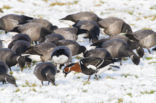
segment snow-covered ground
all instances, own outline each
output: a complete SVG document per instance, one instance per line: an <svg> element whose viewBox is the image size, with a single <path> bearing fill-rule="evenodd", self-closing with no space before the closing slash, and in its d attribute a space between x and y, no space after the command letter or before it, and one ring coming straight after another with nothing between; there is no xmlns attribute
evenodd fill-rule
<svg viewBox="0 0 156 103"><path fill-rule="evenodd" d="M130 60L124 61L122 67L121 65L120 70L114 71L110 70L99 74L101 78L99 80L95 80L93 75L90 82L86 82L88 76L80 73L70 73L65 79L62 73L57 74L56 78L56 82L57 86L49 85L45 82L45 86L41 86L40 82L33 74L33 70L35 65L30 68L25 69L23 72L20 71L18 66L13 67L13 75L17 80L18 87L8 84L2 85L0 82L0 103L156 103L156 53L148 54L147 51L145 57L141 59L140 65L134 65ZM156 31L156 4L155 0L0 0L0 16L2 16L11 13L23 14L39 18L43 18L51 21L54 25L58 25L60 27L67 27L72 25L72 22L68 21L60 21L59 19L69 14L74 13L81 11L93 11L99 16L103 18L110 16L115 16L123 19L132 26L133 31L145 28L152 29ZM11 39L12 34L1 34L1 39L5 40L5 47ZM80 40L80 44L88 46L88 40ZM103 37L103 34L100 35Z"/></svg>

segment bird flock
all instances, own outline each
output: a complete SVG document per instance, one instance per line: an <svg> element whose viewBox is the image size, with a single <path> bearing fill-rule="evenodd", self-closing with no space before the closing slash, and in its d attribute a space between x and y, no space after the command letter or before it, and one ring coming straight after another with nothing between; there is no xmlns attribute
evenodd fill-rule
<svg viewBox="0 0 156 103"><path fill-rule="evenodd" d="M60 19L61 21L68 20L73 22L72 27L68 27L60 28L49 21L45 19L34 18L25 15L9 14L4 16L0 18L0 30L4 30L6 34L9 32L16 32L8 46L8 48L3 48L3 40L0 40L0 80L3 84L8 83L15 84L13 85L17 86L15 78L9 73L9 70L13 72L11 68L12 66L19 65L22 72L25 65L31 67L33 61L38 61L34 70L34 74L41 82L43 86L45 80L49 82L47 83L51 83L56 86L55 79L55 74L63 72L65 77L72 71L82 73L88 75L88 82L90 79L91 75L95 74L95 78L98 79L97 72L107 66L113 67L120 68L112 64L115 62L120 62L120 65L122 65L122 58L129 57L135 65L139 65L141 59L144 55L144 48L148 50L149 53L151 53L150 49L156 45L156 33L152 30L144 30L132 31L131 26L123 20L119 18L115 17L99 18L95 13L86 11L84 12L80 12L73 14L68 15ZM88 50L85 46L79 44L77 40L81 34L85 34L83 38L89 39L92 49ZM80 55L78 54L83 54L83 57L77 62L72 63L72 56ZM100 32L109 36L101 39L99 39ZM156 47L151 50L156 51Z"/></svg>

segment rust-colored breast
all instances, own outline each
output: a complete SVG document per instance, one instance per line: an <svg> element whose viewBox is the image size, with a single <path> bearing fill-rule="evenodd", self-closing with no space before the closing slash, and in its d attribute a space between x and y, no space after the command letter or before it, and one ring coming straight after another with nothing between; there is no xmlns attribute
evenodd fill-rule
<svg viewBox="0 0 156 103"><path fill-rule="evenodd" d="M70 68L72 72L73 71L78 72L82 72L81 68L79 63L77 63Z"/></svg>

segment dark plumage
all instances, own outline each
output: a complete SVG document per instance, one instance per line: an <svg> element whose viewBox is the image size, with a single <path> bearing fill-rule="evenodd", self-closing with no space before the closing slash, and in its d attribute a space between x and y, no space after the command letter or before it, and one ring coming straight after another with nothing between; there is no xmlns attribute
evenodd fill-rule
<svg viewBox="0 0 156 103"><path fill-rule="evenodd" d="M93 46L102 47L102 44L107 41L115 39L120 39L127 43L130 50L132 50L136 49L136 50L140 57L142 57L144 55L144 51L142 47L142 46L139 45L139 40L138 40L131 34L122 34L118 35L114 35L108 38L106 38L99 40L91 45Z"/></svg>
<svg viewBox="0 0 156 103"><path fill-rule="evenodd" d="M0 61L4 62L10 69L11 71L11 67L17 64L18 63L21 69L21 72L23 70L25 63L25 62L29 61L27 62L30 62L30 59L27 57L17 55L15 52L10 49L6 48L0 48L0 53L1 57L0 55Z"/></svg>
<svg viewBox="0 0 156 103"><path fill-rule="evenodd" d="M45 42L51 42L52 43L59 40L64 40L65 39L62 35L53 33L51 34L50 34L46 36L45 37L44 43Z"/></svg>
<svg viewBox="0 0 156 103"><path fill-rule="evenodd" d="M75 28L70 28L66 27L68 28L59 28L55 30L54 29L54 33L62 35L65 39L70 40L77 40L77 32L78 32L77 28L73 27Z"/></svg>
<svg viewBox="0 0 156 103"><path fill-rule="evenodd" d="M32 41L42 41L42 38L44 41L44 37L49 34L52 33L44 27L38 23L30 22L32 23L28 23L21 25L17 26L13 31L24 34L26 34L30 37Z"/></svg>
<svg viewBox="0 0 156 103"><path fill-rule="evenodd" d="M34 73L37 78L41 81L41 82L43 86L43 81L47 81L53 83L51 84L55 85L55 77L57 69L56 68L53 64L49 62L44 62L46 63L41 63L37 64L34 70Z"/></svg>
<svg viewBox="0 0 156 103"><path fill-rule="evenodd" d="M94 48L96 49L92 49L88 51L87 50L84 54L84 57L94 57L106 59L111 59L112 58L110 54L106 49L102 48Z"/></svg>
<svg viewBox="0 0 156 103"><path fill-rule="evenodd" d="M102 44L102 48L104 48L111 54L112 58L120 58L127 57L131 57L132 60L134 64L138 65L140 61L140 58L130 49L128 44L124 41L120 39L112 39L114 40L109 40L103 43Z"/></svg>
<svg viewBox="0 0 156 103"><path fill-rule="evenodd" d="M91 12L90 12L84 11L86 12L80 12L73 14L68 15L60 20L69 20L75 22L79 20L86 20L95 21L99 21L100 19L95 13Z"/></svg>
<svg viewBox="0 0 156 103"><path fill-rule="evenodd" d="M27 41L31 43L31 38L26 34L16 34L16 35L12 37L12 41L23 40Z"/></svg>
<svg viewBox="0 0 156 103"><path fill-rule="evenodd" d="M36 55L40 56L40 58L42 61L43 62L47 61L51 59L51 54L53 50L56 46L55 44L47 42L48 43L43 42L43 43L33 46L32 45L29 49L28 47L28 50L24 53L30 55L27 57L33 58L31 59L36 59L31 55Z"/></svg>
<svg viewBox="0 0 156 103"><path fill-rule="evenodd" d="M19 40L15 41L14 43L14 41L9 44L8 48L9 48L17 54L20 55L26 51L31 45L30 42L23 40Z"/></svg>
<svg viewBox="0 0 156 103"><path fill-rule="evenodd" d="M34 23L39 23L39 24L43 26L41 27L44 27L50 31L52 32L53 30L57 29L57 26L53 25L52 23L45 19L31 19L33 20L29 20L29 23L33 22Z"/></svg>
<svg viewBox="0 0 156 103"><path fill-rule="evenodd" d="M7 65L3 62L0 61L0 82L4 83L3 84L7 82L12 84L16 86L17 87L16 81L14 77L8 74L8 69Z"/></svg>
<svg viewBox="0 0 156 103"><path fill-rule="evenodd" d="M61 68L58 66L63 65L69 63L71 61L72 53L68 47L64 46L58 46L52 51L51 58L53 62L53 63L57 64L57 68Z"/></svg>
<svg viewBox="0 0 156 103"><path fill-rule="evenodd" d="M65 76L70 72L72 71L84 73L84 74L89 75L88 80L89 81L91 75L96 74L100 68L104 67L109 64L104 62L107 62L107 60L105 61L104 59L95 57L86 57L88 58L84 58L80 60L80 61L76 63L72 63L72 64L66 66L63 71L65 74Z"/></svg>
<svg viewBox="0 0 156 103"><path fill-rule="evenodd" d="M58 46L65 46L69 48L72 53L72 56L85 52L86 48L83 46L82 46L75 41L71 40L61 40L53 42Z"/></svg>
<svg viewBox="0 0 156 103"><path fill-rule="evenodd" d="M9 14L7 15L6 15L0 18L0 28L1 30L5 30L7 32L11 31L17 26L20 24L23 24L27 22L27 20L30 20L34 18L23 15Z"/></svg>
<svg viewBox="0 0 156 103"><path fill-rule="evenodd" d="M149 49L154 46L156 45L156 32L155 32L152 30L139 30L133 33L133 35L139 40L139 44L144 48L148 49L148 50L150 54L150 50Z"/></svg>
<svg viewBox="0 0 156 103"><path fill-rule="evenodd" d="M131 29L130 25L129 25L124 21L123 20L116 17L109 17L104 19L103 19L98 22L98 23L100 26L100 27L104 28L104 32L109 35L114 35L122 33L132 33L132 29Z"/></svg>
<svg viewBox="0 0 156 103"><path fill-rule="evenodd" d="M100 31L99 24L98 26L97 22L93 21L87 21L83 20L85 21L77 21L73 26L77 28L78 28L78 34L85 33L86 33L89 35L86 37L90 38L88 39L93 41L91 42L96 42L98 39Z"/></svg>

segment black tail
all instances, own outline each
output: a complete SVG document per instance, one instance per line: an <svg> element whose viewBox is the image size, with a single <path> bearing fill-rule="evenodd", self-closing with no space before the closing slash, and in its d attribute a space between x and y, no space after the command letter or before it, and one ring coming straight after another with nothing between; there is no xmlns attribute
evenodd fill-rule
<svg viewBox="0 0 156 103"><path fill-rule="evenodd" d="M39 51L37 47L33 47L33 46L29 48L28 47L28 51L27 49L24 54L31 54L38 55L42 56L43 55L38 52Z"/></svg>
<svg viewBox="0 0 156 103"><path fill-rule="evenodd" d="M156 51L156 47L155 47L151 50Z"/></svg>
<svg viewBox="0 0 156 103"><path fill-rule="evenodd" d="M10 31L12 32L16 32L20 33L19 28L18 26L14 28Z"/></svg>
<svg viewBox="0 0 156 103"><path fill-rule="evenodd" d="M99 40L95 42L92 44L90 45L92 46L101 47L103 45L101 44L105 42L110 39L102 39L100 40Z"/></svg>
<svg viewBox="0 0 156 103"><path fill-rule="evenodd" d="M107 59L105 61L104 59L104 63L98 68L100 68L104 67L112 63L120 61L120 59Z"/></svg>
<svg viewBox="0 0 156 103"><path fill-rule="evenodd" d="M60 19L61 20L72 20L71 15L69 15L65 17Z"/></svg>
<svg viewBox="0 0 156 103"><path fill-rule="evenodd" d="M136 50L138 55L141 57L145 56L144 55L144 49L143 48L139 46Z"/></svg>
<svg viewBox="0 0 156 103"><path fill-rule="evenodd" d="M25 15L20 15L26 20L32 20L33 18L34 17L30 17Z"/></svg>

